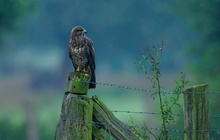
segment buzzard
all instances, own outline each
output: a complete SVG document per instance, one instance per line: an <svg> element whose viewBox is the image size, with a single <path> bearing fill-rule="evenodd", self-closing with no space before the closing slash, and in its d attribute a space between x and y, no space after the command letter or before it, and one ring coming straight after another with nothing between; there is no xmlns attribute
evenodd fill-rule
<svg viewBox="0 0 220 140"><path fill-rule="evenodd" d="M85 36L86 31L83 27L79 26L77 26L72 29L71 34L69 45L69 56L72 61L73 66L77 72L82 72L87 73L91 75L91 79L90 83L89 88L94 88L96 87L95 68L95 53L94 46L92 40Z"/></svg>

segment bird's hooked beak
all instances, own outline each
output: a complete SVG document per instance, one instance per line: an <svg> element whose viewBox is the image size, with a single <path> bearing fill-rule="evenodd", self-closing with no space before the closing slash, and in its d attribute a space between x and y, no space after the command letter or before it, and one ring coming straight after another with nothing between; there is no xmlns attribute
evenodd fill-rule
<svg viewBox="0 0 220 140"><path fill-rule="evenodd" d="M83 33L87 33L87 32L84 28Z"/></svg>

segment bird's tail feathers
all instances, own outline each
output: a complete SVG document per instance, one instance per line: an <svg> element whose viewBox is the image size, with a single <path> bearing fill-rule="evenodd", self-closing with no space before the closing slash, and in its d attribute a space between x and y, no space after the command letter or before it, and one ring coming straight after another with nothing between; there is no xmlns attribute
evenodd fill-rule
<svg viewBox="0 0 220 140"><path fill-rule="evenodd" d="M96 72L92 71L91 78L90 82L89 89L94 88L92 89L96 88L96 80L95 73Z"/></svg>

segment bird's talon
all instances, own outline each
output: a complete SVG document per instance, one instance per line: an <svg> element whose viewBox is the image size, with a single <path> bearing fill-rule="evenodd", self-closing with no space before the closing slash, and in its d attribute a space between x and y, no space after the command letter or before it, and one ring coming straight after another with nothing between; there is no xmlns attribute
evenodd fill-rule
<svg viewBox="0 0 220 140"><path fill-rule="evenodd" d="M85 73L87 73L87 70L84 68L82 71Z"/></svg>
<svg viewBox="0 0 220 140"><path fill-rule="evenodd" d="M80 71L79 67L77 67L76 72L79 72Z"/></svg>

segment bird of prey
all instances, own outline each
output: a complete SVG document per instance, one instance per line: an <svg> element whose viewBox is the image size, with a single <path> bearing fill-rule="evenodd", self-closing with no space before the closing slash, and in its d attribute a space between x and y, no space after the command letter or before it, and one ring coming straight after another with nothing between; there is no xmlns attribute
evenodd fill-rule
<svg viewBox="0 0 220 140"><path fill-rule="evenodd" d="M90 79L89 90L90 88L94 88L96 87L95 68L95 53L94 46L92 40L85 35L86 31L83 27L79 26L77 26L72 29L71 34L69 45L69 56L72 61L73 66L75 69L75 71L80 72L87 73L91 75L91 81Z"/></svg>

